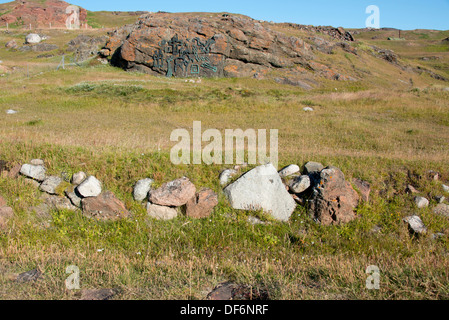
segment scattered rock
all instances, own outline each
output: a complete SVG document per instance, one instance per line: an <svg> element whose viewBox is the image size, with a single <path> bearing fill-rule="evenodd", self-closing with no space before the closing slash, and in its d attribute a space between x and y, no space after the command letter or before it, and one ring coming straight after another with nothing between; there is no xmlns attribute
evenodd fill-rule
<svg viewBox="0 0 449 320"><path fill-rule="evenodd" d="M275 219L287 222L296 207L296 203L287 191L275 167L271 164L267 164L255 168L244 174L236 181L224 189L224 191L231 205L234 209L249 210L262 210L270 214Z"/></svg>
<svg viewBox="0 0 449 320"><path fill-rule="evenodd" d="M62 183L62 179L60 177L54 176L50 176L43 181L39 188L41 191L46 192L53 195L57 193L56 190L61 183Z"/></svg>
<svg viewBox="0 0 449 320"><path fill-rule="evenodd" d="M38 52L46 52L55 50L59 48L57 45L53 44L44 43L40 43L38 44L33 46L32 49L33 51Z"/></svg>
<svg viewBox="0 0 449 320"><path fill-rule="evenodd" d="M409 231L413 234L417 234L417 235L421 234L425 234L427 231L427 229L422 221L419 216L413 215L415 216L409 216L404 218L403 221L407 223L408 223Z"/></svg>
<svg viewBox="0 0 449 320"><path fill-rule="evenodd" d="M65 190L65 194L72 204L77 207L80 208L82 207L81 200L82 202L82 198L76 194L75 190L71 191L69 190Z"/></svg>
<svg viewBox="0 0 449 320"><path fill-rule="evenodd" d="M233 176L234 177L237 173L237 169L227 169L223 171L222 171L219 177L220 185L223 186L227 185Z"/></svg>
<svg viewBox="0 0 449 320"><path fill-rule="evenodd" d="M16 49L18 46L17 42L15 40L11 40L9 41L5 44L5 46L6 48L11 49Z"/></svg>
<svg viewBox="0 0 449 320"><path fill-rule="evenodd" d="M241 285L230 282L226 282L218 285L207 295L206 299L209 300L221 301L230 300L270 300L269 293L265 288L259 289L251 286L245 285Z"/></svg>
<svg viewBox="0 0 449 320"><path fill-rule="evenodd" d="M29 178L26 178L24 179L25 183L29 184L36 188L39 188L40 186L40 182L37 181L33 179Z"/></svg>
<svg viewBox="0 0 449 320"><path fill-rule="evenodd" d="M265 225L265 222L264 222L258 218L253 216L249 216L247 220L251 225Z"/></svg>
<svg viewBox="0 0 449 320"><path fill-rule="evenodd" d="M20 274L17 277L16 281L19 282L29 282L38 280L42 275L42 272L38 269L40 268L37 268Z"/></svg>
<svg viewBox="0 0 449 320"><path fill-rule="evenodd" d="M443 187L443 191L449 193L449 186L445 185L444 183L442 186Z"/></svg>
<svg viewBox="0 0 449 320"><path fill-rule="evenodd" d="M218 196L213 190L209 189L204 189L198 193L191 199L187 202L186 207L186 216L194 218L204 218L210 216L213 210L218 204Z"/></svg>
<svg viewBox="0 0 449 320"><path fill-rule="evenodd" d="M440 202L433 210L433 211L435 214L447 217L449 217L449 205L441 203Z"/></svg>
<svg viewBox="0 0 449 320"><path fill-rule="evenodd" d="M7 204L6 200L0 195L0 207L6 206Z"/></svg>
<svg viewBox="0 0 449 320"><path fill-rule="evenodd" d="M307 175L314 174L312 173L317 173L322 172L320 171L324 169L324 167L321 163L315 162L310 161L310 162L305 163L303 173Z"/></svg>
<svg viewBox="0 0 449 320"><path fill-rule="evenodd" d="M408 186L407 184L406 193L413 193L411 194L419 193L419 191L411 185L409 184Z"/></svg>
<svg viewBox="0 0 449 320"><path fill-rule="evenodd" d="M414 200L416 205L417 205L418 208L424 208L428 206L429 205L429 201L425 198L420 196L416 196Z"/></svg>
<svg viewBox="0 0 449 320"><path fill-rule="evenodd" d="M82 34L77 36L76 38L71 40L68 44L68 51L74 52L74 57L77 62L84 61L92 57L96 56L99 52L100 47L104 45L107 39L105 36L95 37L87 35Z"/></svg>
<svg viewBox="0 0 449 320"><path fill-rule="evenodd" d="M18 164L17 164L10 169L8 174L8 178L12 179L16 179L19 176L22 165Z"/></svg>
<svg viewBox="0 0 449 320"><path fill-rule="evenodd" d="M100 195L102 191L102 189L101 182L93 176L89 176L88 178L84 180L81 184L77 186L76 190L78 194L85 198L90 197L96 197Z"/></svg>
<svg viewBox="0 0 449 320"><path fill-rule="evenodd" d="M25 176L33 179L40 182L44 181L46 178L46 170L44 166L40 165L23 164L21 168L20 173Z"/></svg>
<svg viewBox="0 0 449 320"><path fill-rule="evenodd" d="M76 186L81 184L85 179L86 181L87 175L82 171L81 171L72 175L71 183Z"/></svg>
<svg viewBox="0 0 449 320"><path fill-rule="evenodd" d="M39 159L32 159L30 162L31 165L39 166L43 166L45 165L43 160Z"/></svg>
<svg viewBox="0 0 449 320"><path fill-rule="evenodd" d="M360 194L362 201L367 202L369 202L369 199L371 190L370 185L368 182L358 179L353 179L352 181L358 190Z"/></svg>
<svg viewBox="0 0 449 320"><path fill-rule="evenodd" d="M345 179L344 175L341 170L333 166L329 166L320 172L320 180L313 186L312 197L310 204L310 211L313 217L323 225L340 224L349 222L355 219L356 217L354 210L358 204L359 197L357 193Z"/></svg>
<svg viewBox="0 0 449 320"><path fill-rule="evenodd" d="M44 197L45 201L45 202L48 206L49 210L53 209L54 210L60 211L65 210L76 211L78 208L73 205L72 204L68 198L54 195L47 195Z"/></svg>
<svg viewBox="0 0 449 320"><path fill-rule="evenodd" d="M295 164L292 164L284 168L279 171L279 174L281 178L289 176L294 174L300 171L300 170L299 166Z"/></svg>
<svg viewBox="0 0 449 320"><path fill-rule="evenodd" d="M436 240L440 238L445 236L445 234L443 233L435 233L433 234L432 234L431 238L433 239L431 240Z"/></svg>
<svg viewBox="0 0 449 320"><path fill-rule="evenodd" d="M6 114L8 114L9 115L18 113L18 111L10 109L9 108L6 112Z"/></svg>
<svg viewBox="0 0 449 320"><path fill-rule="evenodd" d="M173 219L177 217L178 213L177 209L175 208L153 204L149 202L147 204L147 212L149 216L159 220L169 220Z"/></svg>
<svg viewBox="0 0 449 320"><path fill-rule="evenodd" d="M427 172L428 177L433 180L436 181L438 181L440 176L439 173L432 170L431 170Z"/></svg>
<svg viewBox="0 0 449 320"><path fill-rule="evenodd" d="M313 108L309 107L305 107L304 106L303 111L308 112L312 112L315 110Z"/></svg>
<svg viewBox="0 0 449 320"><path fill-rule="evenodd" d="M149 178L139 180L134 187L133 194L134 199L137 201L141 201L145 200L148 196L149 191L151 190L151 186L154 182L154 180Z"/></svg>
<svg viewBox="0 0 449 320"><path fill-rule="evenodd" d="M292 197L296 203L302 206L304 206L306 202L304 198L300 197L299 196L295 194L291 194Z"/></svg>
<svg viewBox="0 0 449 320"><path fill-rule="evenodd" d="M301 193L307 190L311 185L311 180L309 176L307 175L302 175L293 179L289 184L290 191L297 194Z"/></svg>
<svg viewBox="0 0 449 320"><path fill-rule="evenodd" d="M177 207L186 204L188 200L195 196L196 189L193 183L188 179L188 178L184 177L179 179L166 183L159 188L155 190L150 191L149 195L149 199L151 203L163 206L170 206Z"/></svg>
<svg viewBox="0 0 449 320"><path fill-rule="evenodd" d="M82 207L83 213L87 217L105 221L108 220L116 220L124 218L130 217L130 214L123 203L115 197L115 195L110 191L106 191L95 197L90 197L82 199L81 203Z"/></svg>
<svg viewBox="0 0 449 320"><path fill-rule="evenodd" d="M118 293L117 290L113 289L83 289L81 292L81 296L80 300L108 300Z"/></svg>
<svg viewBox="0 0 449 320"><path fill-rule="evenodd" d="M380 233L382 229L379 225L377 225L373 227L370 231L372 233Z"/></svg>

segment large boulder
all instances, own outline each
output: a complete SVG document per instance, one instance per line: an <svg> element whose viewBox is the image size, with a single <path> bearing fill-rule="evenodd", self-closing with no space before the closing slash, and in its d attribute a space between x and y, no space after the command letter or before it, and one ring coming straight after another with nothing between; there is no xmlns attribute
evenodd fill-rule
<svg viewBox="0 0 449 320"><path fill-rule="evenodd" d="M343 173L340 169L330 166L321 171L319 175L319 181L316 181L312 191L312 195L310 201L310 212L314 219L325 225L339 224L346 223L356 218L354 210L358 204L359 198L358 194L352 187L350 183L346 181Z"/></svg>
<svg viewBox="0 0 449 320"><path fill-rule="evenodd" d="M39 34L31 33L26 36L25 43L28 44L37 44L41 42L42 40L41 36Z"/></svg>
<svg viewBox="0 0 449 320"><path fill-rule="evenodd" d="M178 207L186 204L188 200L195 196L196 189L193 183L188 179L188 178L184 177L179 179L163 184L159 189L153 190L149 193L149 199L151 203L156 205Z"/></svg>
<svg viewBox="0 0 449 320"><path fill-rule="evenodd" d="M271 164L267 164L255 168L246 173L233 183L226 187L224 191L231 205L234 209L249 210L262 210L270 215L275 219L287 222L296 207L296 203L287 191L275 167Z"/></svg>
<svg viewBox="0 0 449 320"><path fill-rule="evenodd" d="M96 197L91 197L82 199L81 203L82 205L83 215L87 216L87 217L105 221L108 220L116 220L128 217L130 217L130 213L122 202L116 198L114 194L109 191L105 192Z"/></svg>
<svg viewBox="0 0 449 320"><path fill-rule="evenodd" d="M96 197L101 194L102 190L102 186L100 181L93 176L90 176L82 182L76 189L76 192L83 197Z"/></svg>

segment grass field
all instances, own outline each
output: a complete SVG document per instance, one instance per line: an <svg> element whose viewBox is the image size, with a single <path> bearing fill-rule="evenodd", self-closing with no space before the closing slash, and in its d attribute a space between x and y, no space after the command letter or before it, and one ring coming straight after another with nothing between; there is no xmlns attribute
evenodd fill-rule
<svg viewBox="0 0 449 320"><path fill-rule="evenodd" d="M42 202L42 194L22 178L15 180L0 177L0 192L17 214L0 237L0 299L73 299L76 292L65 289L66 267L74 264L80 268L81 288L120 288L116 299L204 299L209 291L219 283L229 280L267 290L271 299L449 299L449 219L433 214L434 196L443 194L441 183L449 182L449 93L447 83L435 80L424 74L408 73L360 50L358 58L341 52L320 56L321 61L356 75L370 74L355 82L322 81L311 92L266 80L242 79L203 79L200 84L127 72L108 66L91 64L55 71L59 58L38 59L35 53L12 54L4 49L3 43L18 34L0 35L0 59L8 66L30 67L30 76L19 72L0 78L0 159L13 163L23 163L35 158L44 158L49 174L72 173L82 170L97 177L124 202L134 215L133 219L109 223L93 222L78 212L60 211L41 218L28 209ZM178 128L192 129L193 121L202 121L202 129L279 129L279 166L316 161L341 168L347 179L358 178L368 181L372 187L371 201L358 206L356 220L346 225L324 227L313 222L305 209L299 206L288 223L275 222L263 213L245 212L231 209L219 186L218 175L227 165L208 165L174 166L169 159L171 131ZM132 184L144 177L154 177L156 186L185 175L198 187L210 187L219 194L220 203L210 219L198 220L182 217L167 222L148 219L143 206L132 199ZM420 50L403 48L399 42L385 41L382 45L394 47L405 63L413 63L431 50L434 39L415 34ZM411 237L402 218L417 213L428 227L428 234L419 238ZM44 278L36 282L21 284L10 280L11 276L38 267L44 272ZM431 201L430 208L417 209L411 195L405 193L406 184L412 184ZM371 264L380 268L380 290L367 290L365 270ZM62 45L77 35L54 32L50 41ZM447 74L448 54L436 49L429 54L440 56L441 72ZM253 226L247 220L251 214L268 223ZM426 177L429 169L441 173L438 182ZM362 43L381 45L367 36L361 35ZM446 234L435 241L430 235L439 232ZM311 105L316 111L308 113L301 109ZM18 114L6 115L8 109L17 110Z"/></svg>

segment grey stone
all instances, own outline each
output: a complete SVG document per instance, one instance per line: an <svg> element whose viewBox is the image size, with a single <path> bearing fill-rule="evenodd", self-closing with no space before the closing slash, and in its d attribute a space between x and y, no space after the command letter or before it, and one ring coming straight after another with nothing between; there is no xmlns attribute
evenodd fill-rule
<svg viewBox="0 0 449 320"><path fill-rule="evenodd" d="M65 193L67 197L71 202L73 205L79 208L81 208L81 202L82 198L77 195L75 191L70 191L66 190Z"/></svg>
<svg viewBox="0 0 449 320"><path fill-rule="evenodd" d="M296 206L295 202L286 189L275 167L270 163L255 168L244 174L236 181L225 188L224 191L231 205L234 209L249 210L262 210L270 214L274 219L282 221L288 221Z"/></svg>
<svg viewBox="0 0 449 320"><path fill-rule="evenodd" d="M304 106L303 111L308 112L312 112L315 110L313 108L309 107L305 107Z"/></svg>
<svg viewBox="0 0 449 320"><path fill-rule="evenodd" d="M30 161L30 164L37 166L44 166L44 161L41 159L34 159Z"/></svg>
<svg viewBox="0 0 449 320"><path fill-rule="evenodd" d="M16 280L18 282L26 282L35 281L39 279L42 275L42 272L37 268L32 270L19 274Z"/></svg>
<svg viewBox="0 0 449 320"><path fill-rule="evenodd" d="M108 300L118 293L118 290L114 289L84 289L81 291L81 295L80 300L94 300L101 301Z"/></svg>
<svg viewBox="0 0 449 320"><path fill-rule="evenodd" d="M443 187L443 191L449 193L449 186L445 185L444 183L442 186Z"/></svg>
<svg viewBox="0 0 449 320"><path fill-rule="evenodd" d="M87 177L86 173L85 173L81 171L72 175L72 179L71 180L72 184L76 185L80 185Z"/></svg>
<svg viewBox="0 0 449 320"><path fill-rule="evenodd" d="M24 164L21 168L20 173L25 176L41 182L45 180L46 176L46 170L44 166L40 165Z"/></svg>
<svg viewBox="0 0 449 320"><path fill-rule="evenodd" d="M304 175L297 177L290 182L289 186L291 191L298 194L303 192L307 190L311 185L311 181L309 176L307 175Z"/></svg>
<svg viewBox="0 0 449 320"><path fill-rule="evenodd" d="M86 180L84 180L81 184L77 186L76 190L78 194L85 198L88 197L96 197L101 194L102 190L101 182L93 176L89 176Z"/></svg>
<svg viewBox="0 0 449 320"><path fill-rule="evenodd" d="M438 204L433 210L434 213L442 216L449 217L449 205L441 203L442 204Z"/></svg>
<svg viewBox="0 0 449 320"><path fill-rule="evenodd" d="M290 164L292 165L287 166L279 171L279 176L280 174L281 178L289 176L294 174L300 171L300 170L299 166L295 164Z"/></svg>
<svg viewBox="0 0 449 320"><path fill-rule="evenodd" d="M419 216L413 215L415 216L409 216L404 218L403 221L407 223L408 223L409 228L410 232L417 234L425 234L427 231L427 229L422 221Z"/></svg>
<svg viewBox="0 0 449 320"><path fill-rule="evenodd" d="M433 233L435 234L431 234L433 235L431 236L433 240L436 240L440 238L445 236L445 234L443 233Z"/></svg>
<svg viewBox="0 0 449 320"><path fill-rule="evenodd" d="M137 201L142 201L146 199L150 190L151 190L151 186L154 182L154 180L149 178L139 180L134 187L133 194L134 199Z"/></svg>
<svg viewBox="0 0 449 320"><path fill-rule="evenodd" d="M58 186L62 183L62 179L60 177L54 176L50 176L43 181L39 188L42 191L46 192L50 194L56 194L56 190Z"/></svg>
<svg viewBox="0 0 449 320"><path fill-rule="evenodd" d="M429 201L425 198L420 196L416 196L414 200L418 208L424 208L428 206L429 205Z"/></svg>
<svg viewBox="0 0 449 320"><path fill-rule="evenodd" d="M309 161L311 162L307 162L304 166L304 174L308 174L317 173L324 169L324 167L321 163L315 162Z"/></svg>
<svg viewBox="0 0 449 320"><path fill-rule="evenodd" d="M237 174L237 170L235 169L227 169L223 171L222 171L219 177L220 185L223 186L227 185L232 177L236 175Z"/></svg>
<svg viewBox="0 0 449 320"><path fill-rule="evenodd" d="M170 220L176 218L178 214L178 212L176 208L169 207L157 205L149 202L147 204L147 212L149 216L159 220Z"/></svg>
<svg viewBox="0 0 449 320"><path fill-rule="evenodd" d="M25 43L28 44L36 44L41 42L42 40L41 36L37 34L33 33L26 35Z"/></svg>

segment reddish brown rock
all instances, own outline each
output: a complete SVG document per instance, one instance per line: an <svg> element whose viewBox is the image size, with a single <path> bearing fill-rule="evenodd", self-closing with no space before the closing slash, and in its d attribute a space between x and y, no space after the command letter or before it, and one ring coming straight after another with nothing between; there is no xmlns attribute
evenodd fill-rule
<svg viewBox="0 0 449 320"><path fill-rule="evenodd" d="M125 205L121 201L117 199L113 193L109 191L105 191L96 197L83 198L81 203L82 205L83 214L88 217L100 220L118 220L118 219L130 217L130 213L125 207Z"/></svg>
<svg viewBox="0 0 449 320"><path fill-rule="evenodd" d="M369 200L371 189L370 185L368 182L358 179L353 179L352 181L353 183L356 187L360 194L362 201L367 202L369 202Z"/></svg>
<svg viewBox="0 0 449 320"><path fill-rule="evenodd" d="M202 190L187 202L186 207L186 216L194 218L204 218L210 216L214 209L218 204L218 196L213 190L209 189Z"/></svg>
<svg viewBox="0 0 449 320"><path fill-rule="evenodd" d="M17 22L26 26L30 25L34 28L49 28L51 23L51 28L66 28L66 20L70 17L71 13L66 11L70 4L64 1L56 0L48 0L46 1L17 1L11 4L11 11L7 14L0 16L0 26L5 26L7 23L11 25ZM87 24L87 10L79 7L79 19L81 28L90 28Z"/></svg>
<svg viewBox="0 0 449 320"><path fill-rule="evenodd" d="M177 207L186 204L189 200L195 196L196 189L193 183L191 183L189 179L185 177L166 183L159 188L155 190L150 191L149 195L149 199L152 204L163 206Z"/></svg>
<svg viewBox="0 0 449 320"><path fill-rule="evenodd" d="M356 218L354 211L355 207L358 205L359 197L357 193L345 179L344 175L339 168L330 166L324 169L320 172L320 179L314 187L312 194L312 198L310 202L310 209L312 216L322 224L324 225L341 224L349 222Z"/></svg>
<svg viewBox="0 0 449 320"><path fill-rule="evenodd" d="M22 165L18 164L17 164L10 169L8 174L8 178L15 179L19 176Z"/></svg>

